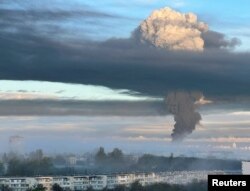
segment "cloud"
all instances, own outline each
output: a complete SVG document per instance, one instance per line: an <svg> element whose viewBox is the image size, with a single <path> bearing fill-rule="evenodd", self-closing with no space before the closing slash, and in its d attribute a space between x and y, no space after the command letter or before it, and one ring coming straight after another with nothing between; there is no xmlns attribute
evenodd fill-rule
<svg viewBox="0 0 250 191"><path fill-rule="evenodd" d="M92 18L116 18L119 16L116 16L106 13L91 10L85 9L80 9L72 11L73 10L59 10L61 9L55 10L39 10L25 9L27 10L19 9L20 10L12 9L8 9L0 8L0 11L1 21L10 22L19 22L22 20L31 22L34 21L45 21L58 20L56 21L68 19L76 17L82 17L83 19Z"/></svg>
<svg viewBox="0 0 250 191"><path fill-rule="evenodd" d="M182 13L174 10L170 8L166 7L158 10L153 11L149 17L145 19L133 33L133 37L139 42L146 43L155 47L168 49L171 50L199 51L203 51L204 49L219 48L233 48L241 43L239 39L235 38L227 39L225 35L221 33L214 31L208 29L208 25L203 22L199 21L197 16L193 13Z"/></svg>
<svg viewBox="0 0 250 191"><path fill-rule="evenodd" d="M135 102L127 101L69 101L43 100L1 100L0 105L0 116L64 116L68 115L85 116L158 116L165 115L168 113L164 107L163 101L139 101Z"/></svg>
<svg viewBox="0 0 250 191"><path fill-rule="evenodd" d="M140 145L141 149L146 148L153 152L162 147L162 150L158 153L166 152L170 146L171 147L178 146L168 153L170 153L174 151L176 154L189 152L188 147L195 153L193 149L199 146L201 149L199 154L204 154L204 149L211 151L217 150L218 145L232 145L232 143L236 142L238 147L249 146L249 128L241 129L239 125L236 125L237 128L225 129L223 125L218 125L212 129L210 125L205 127L202 131L198 128L194 133L186 138L182 144L172 144L170 134L171 134L173 121L171 117L160 116L136 117L132 116L130 117L98 116L94 117L82 116L67 116L63 117L59 116L44 116L36 117L10 116L8 117L1 117L0 136L1 146L8 142L8 137L15 135L17 135L25 137L24 143L27 147L25 148L26 152L30 146L42 148L46 150L50 149L53 154L55 149L61 151L62 145L65 141L70 142L72 147L81 150L85 144L86 150L92 143L97 147L104 144L104 140L109 140L110 145L113 147L122 145L130 151L136 147L129 145L135 143ZM46 146L40 146L40 143L44 143L44 137L46 137ZM47 145L53 145L53 149ZM63 142L56 142L60 139ZM8 148L8 146L4 147L0 149ZM67 150L72 152L72 148ZM238 130L238 134L234 133ZM182 153L180 149L183 149Z"/></svg>
<svg viewBox="0 0 250 191"><path fill-rule="evenodd" d="M248 62L250 58L250 53L234 53L223 50L208 50L202 53L183 53L161 50L141 45L137 45L132 39L112 39L103 43L97 42L81 42L73 44L65 44L47 39L32 33L19 33L14 35L7 33L1 32L0 39L1 43L0 52L0 78L12 80L36 80L99 85L117 89L126 89L136 91L146 95L159 96L165 97L167 92L178 89L185 90L198 90L204 93L206 97L211 96L215 97L241 95L246 96L250 96L250 77L248 73L250 66Z"/></svg>
<svg viewBox="0 0 250 191"><path fill-rule="evenodd" d="M202 51L204 47L204 41L200 35L208 30L208 26L204 23L197 20L197 16L192 13L183 14L167 7L157 10L153 11L153 13L146 19L142 22L136 32L137 32L140 39L142 41L148 42L156 47L165 48L172 50L185 50L198 51Z"/></svg>
<svg viewBox="0 0 250 191"><path fill-rule="evenodd" d="M232 112L231 115L242 116L250 116L250 112L248 111L240 111L238 112Z"/></svg>
<svg viewBox="0 0 250 191"><path fill-rule="evenodd" d="M196 139L190 138L185 141L190 142L198 142L215 143L235 143L233 142L238 143L250 143L250 138L248 137L217 137L213 138L194 138Z"/></svg>
<svg viewBox="0 0 250 191"><path fill-rule="evenodd" d="M238 96L245 97L250 96L250 77L248 73L250 66L248 63L250 58L250 53L236 53L220 48L222 46L226 47L236 44L232 42L227 45L223 40L226 36L215 32L207 31L210 36L209 40L205 40L205 47L212 47L205 49L203 53L191 52L178 52L174 51L157 49L137 42L135 36L127 39L119 39L115 38L102 42L81 40L69 42L57 41L56 35L44 35L40 31L41 27L31 25L36 29L35 31L25 26L14 33L3 30L0 30L0 79L19 80L34 80L99 85L104 86L114 89L125 89L139 92L143 95L150 96L165 97L168 92L179 90L187 91L200 90L207 98L219 99L226 96L234 98Z"/></svg>
<svg viewBox="0 0 250 191"><path fill-rule="evenodd" d="M141 95L137 92L130 91L125 89L111 89L107 87L99 86L88 85L76 84L70 84L50 82L28 81L18 81L14 80L12 81L4 80L0 80L0 83L4 85L0 87L0 100L33 100L37 99L44 100L74 100L78 101L82 100L89 101L145 101L162 100L161 98L157 98L149 97Z"/></svg>
<svg viewBox="0 0 250 191"><path fill-rule="evenodd" d="M205 42L205 48L219 48L217 47L224 48L234 48L236 46L241 44L241 42L238 38L226 39L225 35L221 33L215 31L211 31L211 30L206 32L201 35Z"/></svg>
<svg viewBox="0 0 250 191"><path fill-rule="evenodd" d="M93 32L97 30L108 31L110 26L111 25L119 21L128 21L132 19L130 18L113 13L106 12L97 10L90 7L79 2L54 2L52 6L49 1L42 3L36 2L36 3L29 1L23 0L25 1L7 1L4 3L0 3L0 21L1 31L6 31L10 33L16 34L20 32L32 32L40 35L49 38L65 41L68 39L75 40L79 38L92 38ZM108 35L106 34L93 35L101 39Z"/></svg>
<svg viewBox="0 0 250 191"><path fill-rule="evenodd" d="M23 92L17 93L3 92L5 93L0 93L0 100L25 100L42 99L50 99L48 100L58 99L58 97L52 95L46 94L33 93L29 93Z"/></svg>

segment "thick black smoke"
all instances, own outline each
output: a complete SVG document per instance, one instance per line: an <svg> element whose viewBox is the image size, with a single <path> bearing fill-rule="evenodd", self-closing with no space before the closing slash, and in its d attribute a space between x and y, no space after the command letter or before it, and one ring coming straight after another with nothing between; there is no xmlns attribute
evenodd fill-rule
<svg viewBox="0 0 250 191"><path fill-rule="evenodd" d="M166 101L169 112L173 114L174 116L175 123L174 127L173 132L171 135L173 141L180 141L187 135L192 133L192 132L195 128L196 124L198 124L201 119L201 115L197 112L195 111L196 107L196 102L203 98L203 95L199 92L173 92L168 94Z"/></svg>

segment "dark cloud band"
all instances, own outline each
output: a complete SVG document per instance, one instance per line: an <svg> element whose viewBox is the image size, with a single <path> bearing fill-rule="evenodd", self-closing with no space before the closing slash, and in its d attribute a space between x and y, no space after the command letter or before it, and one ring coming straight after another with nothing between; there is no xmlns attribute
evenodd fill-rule
<svg viewBox="0 0 250 191"><path fill-rule="evenodd" d="M13 35L6 33L1 33L0 36L1 45L0 50L0 79L21 80L33 80L56 81L70 83L78 83L100 85L107 86L112 88L131 89L145 94L161 96L165 96L168 91L177 89L186 90L197 90L201 91L206 95L215 96L238 95L250 96L250 77L248 73L250 70L249 60L250 54L246 53L233 53L221 50L209 50L202 53L175 52L165 51L143 46L136 45L132 40L116 39L110 40L103 43L85 42L77 44L73 46L55 42L37 36L24 34Z"/></svg>
<svg viewBox="0 0 250 191"><path fill-rule="evenodd" d="M250 96L250 74L249 53L234 53L222 48L233 47L239 42L235 39L225 40L225 35L212 31L208 31L204 37L207 50L199 53L191 52L176 52L158 49L139 43L136 32L132 34L131 38L125 39L110 39L103 42L92 42L84 40L62 42L57 40L57 36L60 32L53 34L44 34L40 25L32 25L32 27L18 24L11 19L7 21L0 19L1 26L5 25L0 32L0 79L19 80L30 80L53 81L69 83L77 83L99 85L107 86L113 88L128 89L154 96L160 96L165 97L169 91L183 90L190 91L197 90L203 92L205 96L215 97L228 96ZM0 12L1 16L10 17L21 19L26 14L31 15L34 20L40 19L44 21L49 19L40 16L41 12L34 10L31 12L25 13L21 11L14 11L8 16L7 12ZM69 17L75 12L54 11L50 12L47 16L55 19ZM81 12L82 16L89 17L112 17L112 15L96 12L86 9L86 12ZM9 30L10 25L17 30Z"/></svg>

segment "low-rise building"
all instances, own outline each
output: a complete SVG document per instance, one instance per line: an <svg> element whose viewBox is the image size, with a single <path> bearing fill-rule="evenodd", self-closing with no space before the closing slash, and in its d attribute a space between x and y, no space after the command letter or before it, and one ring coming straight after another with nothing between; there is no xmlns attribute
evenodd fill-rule
<svg viewBox="0 0 250 191"><path fill-rule="evenodd" d="M35 185L36 184L36 180L34 178L22 177L12 177L10 178L0 178L0 185L5 185L12 189L14 191L25 191L29 188Z"/></svg>
<svg viewBox="0 0 250 191"><path fill-rule="evenodd" d="M40 184L44 186L48 191L52 189L53 182L53 178L51 177L37 177L33 178L36 179L32 181L32 186L35 186L36 184Z"/></svg>
<svg viewBox="0 0 250 191"><path fill-rule="evenodd" d="M243 161L242 164L242 174L245 175L250 175L250 162L248 161Z"/></svg>
<svg viewBox="0 0 250 191"><path fill-rule="evenodd" d="M112 189L119 185L123 185L129 187L133 182L138 181L144 186L149 185L160 182L164 183L173 184L187 184L193 182L194 180L198 181L202 181L207 180L207 174L224 174L220 171L176 171L174 172L148 173L132 173L120 174L106 175L102 175L70 176L66 176L44 177L4 177L0 178L0 185L6 185L14 191L25 191L29 188L33 187L39 184L43 185L46 189L46 191L51 191L54 184L57 184L65 190L80 191L88 190L86 189L91 186L94 190L101 190L104 188Z"/></svg>

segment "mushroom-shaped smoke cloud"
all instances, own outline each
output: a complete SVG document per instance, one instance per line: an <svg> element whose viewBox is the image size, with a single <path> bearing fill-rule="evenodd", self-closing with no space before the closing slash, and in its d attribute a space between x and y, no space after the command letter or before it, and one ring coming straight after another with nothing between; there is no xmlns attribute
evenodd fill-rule
<svg viewBox="0 0 250 191"><path fill-rule="evenodd" d="M147 19L143 21L139 27L136 32L140 39L140 41L149 43L157 47L162 48L166 48L172 50L185 50L198 51L202 51L204 47L204 41L200 34L208 30L208 26L204 23L197 20L197 16L192 13L183 14L179 12L173 10L169 8L161 8L163 9L153 11L153 12Z"/></svg>
<svg viewBox="0 0 250 191"><path fill-rule="evenodd" d="M191 134L194 129L201 119L201 115L199 113L195 111L198 104L203 104L204 101L202 101L204 97L202 93L198 92L170 92L166 98L166 102L169 112L174 115L175 124L174 127L173 132L171 136L173 141L181 141L186 135Z"/></svg>
<svg viewBox="0 0 250 191"><path fill-rule="evenodd" d="M152 14L137 27L132 36L138 42L145 44L153 45L154 47L167 49L169 50L196 51L200 52L206 49L211 48L215 48L231 49L240 44L240 40L236 38L227 38L224 34L214 31L208 29L208 25L203 22L198 21L197 15L193 13L183 13L173 10L167 7L157 10L153 11Z"/></svg>

